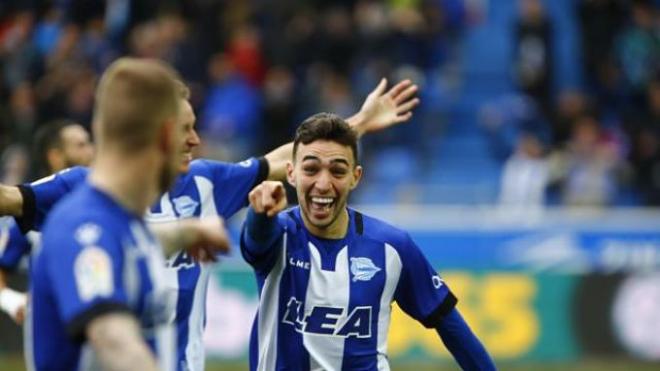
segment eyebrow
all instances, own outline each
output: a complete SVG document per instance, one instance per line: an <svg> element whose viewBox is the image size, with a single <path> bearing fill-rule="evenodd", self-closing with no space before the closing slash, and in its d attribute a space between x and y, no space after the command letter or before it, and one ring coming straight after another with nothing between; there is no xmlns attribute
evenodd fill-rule
<svg viewBox="0 0 660 371"><path fill-rule="evenodd" d="M307 155L303 157L302 162L309 160L320 162L322 161L316 156L312 155ZM350 165L347 160L346 160L342 158L339 158L331 160L331 163L339 163L347 165L345 166L350 166Z"/></svg>

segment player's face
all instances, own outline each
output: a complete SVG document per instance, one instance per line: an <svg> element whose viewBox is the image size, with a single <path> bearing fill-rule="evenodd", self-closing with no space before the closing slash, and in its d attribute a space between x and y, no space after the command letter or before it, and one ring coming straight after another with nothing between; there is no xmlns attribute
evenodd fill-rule
<svg viewBox="0 0 660 371"><path fill-rule="evenodd" d="M301 143L298 148L293 164L289 164L288 169L289 182L296 188L297 195L305 223L312 233L322 237L330 237L336 230L341 230L344 224L348 222L346 207L348 196L351 190L357 186L362 173L362 168L354 163L352 148L332 141L322 140L317 140L306 145Z"/></svg>
<svg viewBox="0 0 660 371"><path fill-rule="evenodd" d="M62 151L64 162L64 168L80 165L81 166L89 166L92 160L94 153L94 149L87 131L79 125L71 125L64 128L61 133L62 143ZM63 169L54 169L56 171Z"/></svg>
<svg viewBox="0 0 660 371"><path fill-rule="evenodd" d="M162 129L162 134L163 142L164 156L163 166L160 175L160 194L169 190L175 179L180 173L181 164L185 147L184 143L186 139L184 128L180 123L179 116L167 121Z"/></svg>
<svg viewBox="0 0 660 371"><path fill-rule="evenodd" d="M195 129L195 125L196 117L190 104L187 100L181 99L180 116L180 124L182 127L184 138L181 155L179 162L179 172L184 173L188 171L189 165L193 158L193 149L199 145L201 141Z"/></svg>

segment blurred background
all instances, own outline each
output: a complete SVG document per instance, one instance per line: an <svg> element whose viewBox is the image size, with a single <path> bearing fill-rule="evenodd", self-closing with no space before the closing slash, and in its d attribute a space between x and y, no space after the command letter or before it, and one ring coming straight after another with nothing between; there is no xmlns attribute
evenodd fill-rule
<svg viewBox="0 0 660 371"><path fill-rule="evenodd" d="M291 139L298 122L319 110L351 116L383 75L392 83L408 77L420 86L421 104L408 124L364 138L361 148L366 177L351 199L356 207L409 230L416 242L458 295L460 309L503 370L648 370L660 368L660 212L655 209L660 203L660 1L654 0L271 0L231 1L215 0L1 0L0 5L0 182L15 184L45 175L34 132L59 120L68 118L90 129L95 83L106 66L121 55L161 58L174 65L190 86L203 144L197 155L231 162L263 154ZM207 340L210 368L245 369L249 329L257 303L255 282L248 267L236 256L221 264L209 290ZM396 369L456 369L437 336L395 312L390 335L390 353ZM0 314L0 369L22 369L20 329ZM231 224L235 233L242 220L240 216ZM20 274L13 278L20 286L26 280Z"/></svg>

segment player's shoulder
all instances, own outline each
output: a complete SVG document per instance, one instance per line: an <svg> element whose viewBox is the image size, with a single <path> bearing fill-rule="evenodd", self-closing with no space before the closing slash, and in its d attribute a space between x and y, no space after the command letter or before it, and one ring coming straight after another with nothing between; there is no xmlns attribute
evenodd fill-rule
<svg viewBox="0 0 660 371"><path fill-rule="evenodd" d="M81 227L88 226L92 226L97 229L115 229L122 225L128 220L126 212L112 204L108 196L104 195L88 186L83 186L78 188L57 203L52 211L48 216L43 230L45 235L57 239L59 235L62 238L73 236Z"/></svg>
<svg viewBox="0 0 660 371"><path fill-rule="evenodd" d="M189 166L189 173L203 172L207 172L212 170L236 168L249 168L254 166L258 164L258 159L254 158L250 158L243 161L238 162L234 163L201 158L199 158L192 161Z"/></svg>
<svg viewBox="0 0 660 371"><path fill-rule="evenodd" d="M32 187L47 184L51 184L54 182L63 182L67 185L71 187L75 185L83 182L87 177L89 173L89 168L81 166L74 166L76 167L67 168L62 170L58 172L42 178L36 180L28 184Z"/></svg>
<svg viewBox="0 0 660 371"><path fill-rule="evenodd" d="M68 184L71 185L79 184L85 181L89 173L89 168L81 166L73 166L75 167L68 168L60 171L55 174L57 178L61 179Z"/></svg>
<svg viewBox="0 0 660 371"><path fill-rule="evenodd" d="M356 224L356 229L362 229L357 231L357 232L367 238L391 245L396 248L403 248L409 245L411 241L411 239L408 232L387 222L372 216L364 214L356 210L350 209L353 218Z"/></svg>

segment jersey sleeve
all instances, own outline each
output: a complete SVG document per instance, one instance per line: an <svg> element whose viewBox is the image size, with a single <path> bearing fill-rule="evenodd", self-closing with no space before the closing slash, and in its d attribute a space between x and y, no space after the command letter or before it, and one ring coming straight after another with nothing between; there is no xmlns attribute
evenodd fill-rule
<svg viewBox="0 0 660 371"><path fill-rule="evenodd" d="M16 269L22 258L30 253L31 246L29 241L12 218L3 218L0 222L0 268L7 271L12 271Z"/></svg>
<svg viewBox="0 0 660 371"><path fill-rule="evenodd" d="M410 237L406 234L406 240L402 248L398 249L402 264L402 269L394 298L402 310L428 328L435 328L446 315L455 307L457 300L446 284L430 264Z"/></svg>
<svg viewBox="0 0 660 371"><path fill-rule="evenodd" d="M24 184L19 186L23 199L23 210L22 217L16 219L21 230L24 234L31 230L40 230L45 220L46 216L57 202L85 180L89 172L88 168L78 166L63 170L57 173L28 184Z"/></svg>
<svg viewBox="0 0 660 371"><path fill-rule="evenodd" d="M210 169L211 177L214 187L214 198L218 212L225 218L229 218L242 208L248 204L248 194L255 186L267 178L269 170L268 161L264 158L252 158L239 163L227 163L205 160Z"/></svg>
<svg viewBox="0 0 660 371"><path fill-rule="evenodd" d="M130 312L123 280L123 248L117 236L112 233L112 226L93 220L86 220L68 226L48 228L44 233L42 254L48 253L47 273L52 286L52 290L59 313L71 338L77 341L84 340L86 327L95 317L112 312Z"/></svg>
<svg viewBox="0 0 660 371"><path fill-rule="evenodd" d="M278 246L282 244L282 240L285 229L281 214L271 218L267 217L264 213L260 214L256 213L252 208L249 208L241 233L240 243L241 253L247 263L251 265L258 274L266 276L273 266L278 256Z"/></svg>

